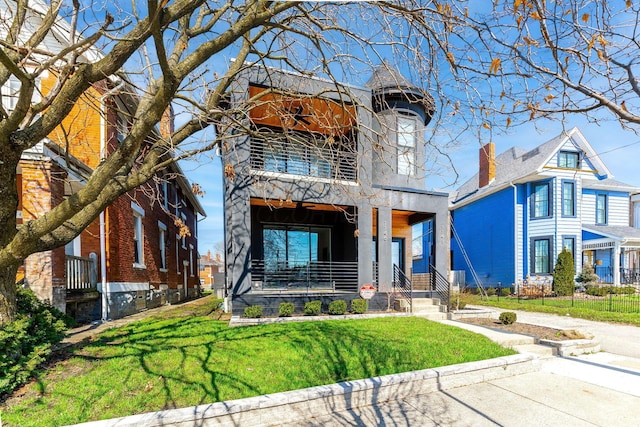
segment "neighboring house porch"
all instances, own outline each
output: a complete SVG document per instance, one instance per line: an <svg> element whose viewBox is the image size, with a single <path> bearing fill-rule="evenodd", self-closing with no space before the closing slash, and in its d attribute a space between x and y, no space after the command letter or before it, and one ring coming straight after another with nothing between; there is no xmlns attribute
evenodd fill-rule
<svg viewBox="0 0 640 427"><path fill-rule="evenodd" d="M617 285L640 285L640 230L635 228L623 226L595 226L583 226L582 260L583 265L588 264L592 265L600 283Z"/></svg>

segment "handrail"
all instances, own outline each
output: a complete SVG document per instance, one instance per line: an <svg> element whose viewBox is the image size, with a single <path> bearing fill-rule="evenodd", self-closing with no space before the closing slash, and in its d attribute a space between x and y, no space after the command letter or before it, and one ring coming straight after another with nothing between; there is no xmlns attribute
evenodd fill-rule
<svg viewBox="0 0 640 427"><path fill-rule="evenodd" d="M355 181L357 180L357 153L332 147L322 147L310 141L306 143L295 143L274 139L266 140L253 137L251 141L251 153L250 162L252 170L258 170L321 178Z"/></svg>
<svg viewBox="0 0 640 427"><path fill-rule="evenodd" d="M276 261L255 259L251 261L252 283L255 290L320 290L343 291L358 291L358 263L350 261L313 261L305 263L283 260Z"/></svg>
<svg viewBox="0 0 640 427"><path fill-rule="evenodd" d="M393 293L407 300L409 304L409 312L412 312L412 282L399 267L398 265L394 264L393 267Z"/></svg>
<svg viewBox="0 0 640 427"><path fill-rule="evenodd" d="M432 265L430 265L430 271L432 275L432 288L436 293L440 300L440 304L445 306L449 308L451 286L449 282L444 275L443 275Z"/></svg>

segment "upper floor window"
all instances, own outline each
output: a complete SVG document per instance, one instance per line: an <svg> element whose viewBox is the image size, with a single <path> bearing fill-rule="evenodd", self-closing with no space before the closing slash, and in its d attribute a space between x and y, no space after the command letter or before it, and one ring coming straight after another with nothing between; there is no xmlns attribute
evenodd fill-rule
<svg viewBox="0 0 640 427"><path fill-rule="evenodd" d="M20 82L15 76L11 75L5 84L1 87L2 102L2 106L8 114L9 113L14 110L18 100L21 86Z"/></svg>
<svg viewBox="0 0 640 427"><path fill-rule="evenodd" d="M575 182L571 181L562 181L562 216L574 217L576 214L576 207L575 186Z"/></svg>
<svg viewBox="0 0 640 427"><path fill-rule="evenodd" d="M565 249L569 250L572 255L572 257L575 261L575 237L573 236L563 236L563 249Z"/></svg>
<svg viewBox="0 0 640 427"><path fill-rule="evenodd" d="M410 117L399 116L397 120L397 149L398 153L397 162L398 162L397 173L401 175L408 175L410 176L415 174L416 156L416 120Z"/></svg>
<svg viewBox="0 0 640 427"><path fill-rule="evenodd" d="M168 213L169 207L169 199L168 201L169 196L168 187L168 183L167 181L163 179L162 184L162 203L164 208Z"/></svg>
<svg viewBox="0 0 640 427"><path fill-rule="evenodd" d="M127 115L122 111L118 111L117 114L116 125L117 137L118 143L122 143L129 133L129 120Z"/></svg>
<svg viewBox="0 0 640 427"><path fill-rule="evenodd" d="M561 151L558 155L558 166L564 168L570 168L575 169L579 168L580 162L580 154L577 152L565 151Z"/></svg>
<svg viewBox="0 0 640 427"><path fill-rule="evenodd" d="M537 183L533 184L532 205L532 218L542 218L551 216L551 199L550 182L544 183Z"/></svg>
<svg viewBox="0 0 640 427"><path fill-rule="evenodd" d="M596 194L596 224L607 224L607 194Z"/></svg>

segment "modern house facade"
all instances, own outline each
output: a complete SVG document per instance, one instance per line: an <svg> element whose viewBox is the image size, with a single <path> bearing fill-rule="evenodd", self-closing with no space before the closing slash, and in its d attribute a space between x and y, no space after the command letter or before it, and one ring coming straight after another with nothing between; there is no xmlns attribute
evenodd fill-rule
<svg viewBox="0 0 640 427"><path fill-rule="evenodd" d="M224 165L226 270L230 298L234 314L241 314L246 305L261 304L271 313L277 313L278 302L293 301L299 311L307 300L356 299L361 285L373 283L378 293L370 302L370 309L386 309L395 286L401 281L416 292L419 287L424 295L435 286L430 276L412 280L412 259L419 257L431 262L426 274L446 273L449 249L447 195L426 190L423 167L425 152L424 132L433 112L433 99L384 63L374 73L366 87L355 87L258 66L250 67L236 78L230 93L229 110L237 112L237 120L220 130ZM433 223L432 245L413 251L411 227L426 221Z"/></svg>
<svg viewBox="0 0 640 427"><path fill-rule="evenodd" d="M634 273L638 268L638 249L640 245L640 231L629 226L629 196L638 190L632 186L614 180L610 171L578 128L574 128L531 150L514 147L495 157L493 143L488 144L480 149L479 173L461 186L451 199L452 231L452 270L464 270L468 284L474 286L479 282L486 286L511 286L532 277L550 279L558 255L565 247L573 253L578 275L585 263L592 264L601 282L617 285L638 282Z"/></svg>
<svg viewBox="0 0 640 427"><path fill-rule="evenodd" d="M204 212L179 166L173 163L147 184L120 197L74 240L64 247L31 255L26 259L16 279L35 292L38 297L83 322L99 319L114 319L168 302L175 302L196 295L199 286L197 260L198 256L197 221ZM94 86L74 104L72 111L48 137L23 154L16 172L19 200L17 215L18 227L46 213L84 186L93 170L112 153L127 134L130 119L134 114L137 100L133 89L123 80L108 78ZM51 34L42 41L45 52L60 49L60 40L69 40L64 34L72 29L64 20L56 21L52 31L58 38ZM12 75L2 87L2 104L6 112L13 110L20 88L20 81ZM37 27L48 7L40 2L32 2L24 30ZM39 93L47 94L56 83L57 77L53 68L38 79ZM172 116L169 110L161 127L149 136L149 144L161 137L161 131L171 131ZM97 60L102 53L89 48L79 60Z"/></svg>

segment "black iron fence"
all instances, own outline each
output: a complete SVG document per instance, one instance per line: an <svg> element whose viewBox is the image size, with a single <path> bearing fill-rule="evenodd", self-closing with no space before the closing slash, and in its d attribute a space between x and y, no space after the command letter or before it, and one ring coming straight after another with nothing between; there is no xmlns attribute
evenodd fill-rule
<svg viewBox="0 0 640 427"><path fill-rule="evenodd" d="M430 267L432 278L431 280L432 288L436 293L440 300L440 304L449 307L450 294L451 286L449 282L441 273L436 270L435 266L430 265Z"/></svg>

